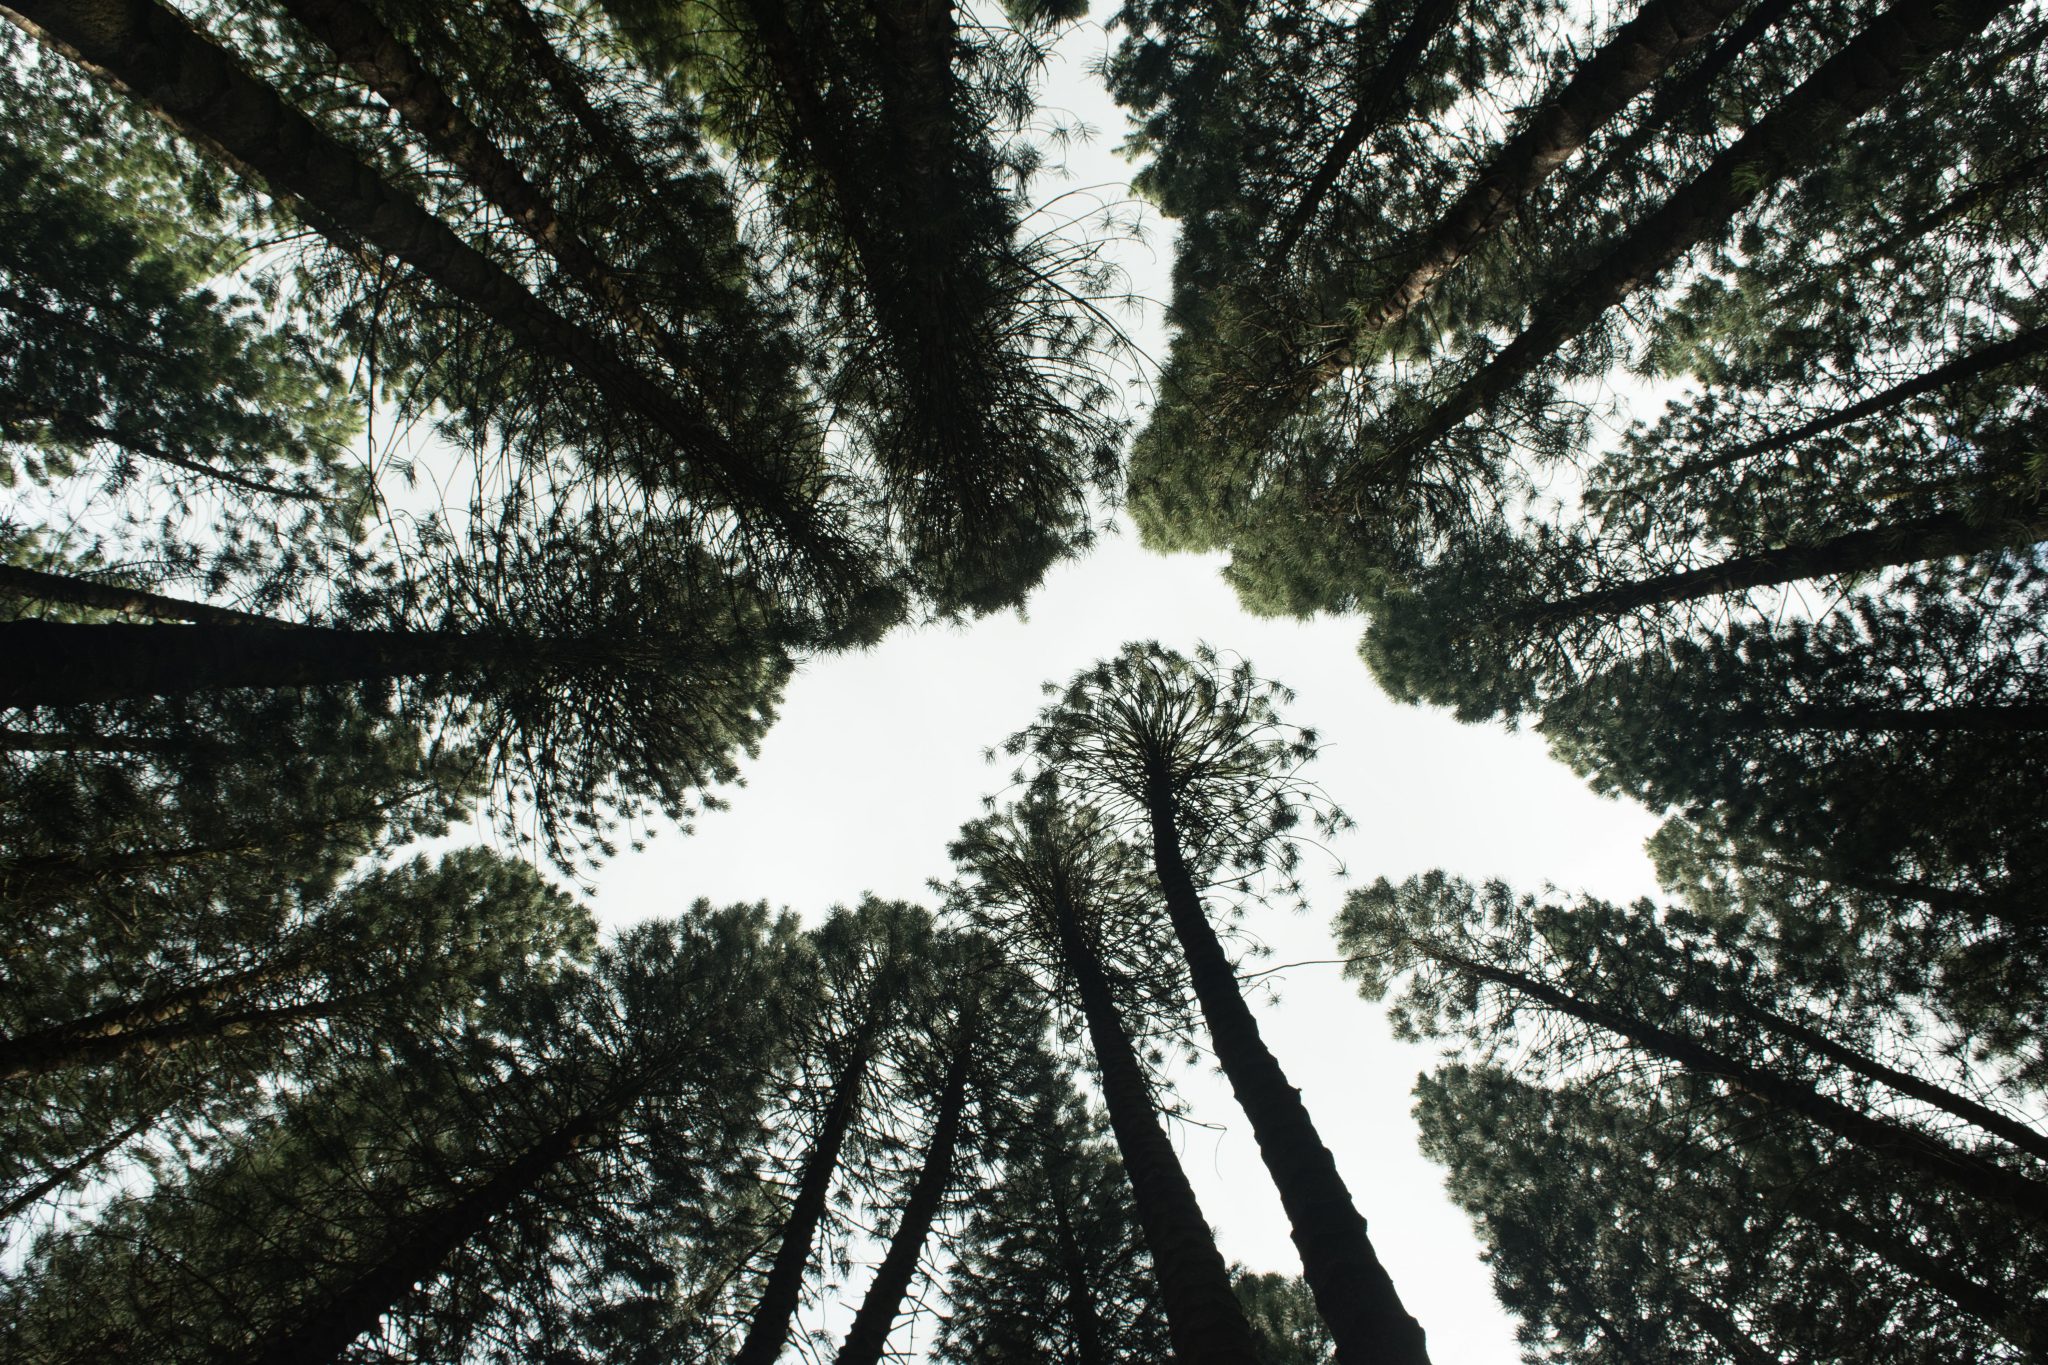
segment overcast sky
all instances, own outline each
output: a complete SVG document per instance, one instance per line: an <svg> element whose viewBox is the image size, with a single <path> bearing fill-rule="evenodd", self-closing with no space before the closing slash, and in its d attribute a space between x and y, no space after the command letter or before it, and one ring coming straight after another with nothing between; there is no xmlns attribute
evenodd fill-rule
<svg viewBox="0 0 2048 1365"><path fill-rule="evenodd" d="M1626 899L1655 890L1642 842L1655 823L1642 808L1595 797L1531 735L1460 725L1434 711L1397 706L1379 693L1356 654L1356 620L1272 621L1240 612L1213 558L1148 556L1126 528L1083 561L1056 570L1022 619L1012 615L965 628L899 632L873 651L807 663L791 685L781 716L727 810L702 816L692 837L661 836L645 853L623 853L598 876L597 909L609 924L678 911L699 896L720 903L763 900L812 916L868 893L931 903L926 881L947 875L944 845L1011 771L982 753L1032 719L1044 680L1062 681L1132 639L1154 639L1185 652L1201 641L1240 654L1299 694L1287 718L1319 730L1328 747L1310 772L1358 824L1323 859L1311 854L1311 911L1267 914L1246 926L1273 950L1268 965L1335 956L1328 927L1349 883L1443 868L1470 878L1501 877L1532 891L1545 883ZM1329 1143L1404 1299L1426 1328L1435 1365L1509 1365L1517 1359L1510 1322L1495 1304L1467 1217L1442 1195L1441 1173L1416 1152L1409 1088L1432 1054L1393 1042L1381 1009L1360 999L1334 966L1317 964L1278 974L1280 1005L1261 1010L1261 1026ZM1182 1157L1226 1255L1255 1269L1300 1270L1249 1130L1219 1076L1204 1065L1182 1076L1181 1087L1201 1125L1178 1130ZM1115 185L1128 170L1110 151L1121 135L1119 116L1085 73L1106 39L1091 25L1068 41L1045 102L1099 129L1095 142L1070 156L1075 185ZM1161 297L1171 243L1155 223L1152 243L1124 253L1136 290Z"/></svg>

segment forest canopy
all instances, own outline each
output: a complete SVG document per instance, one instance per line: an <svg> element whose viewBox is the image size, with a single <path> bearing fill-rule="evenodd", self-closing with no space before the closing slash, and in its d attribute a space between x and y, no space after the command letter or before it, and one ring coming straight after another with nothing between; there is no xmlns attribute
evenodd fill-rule
<svg viewBox="0 0 2048 1365"><path fill-rule="evenodd" d="M1129 0L1092 75L1123 109L1131 185L1175 230L1164 352L1128 334L1120 219L1064 208L1050 62L1091 31L1069 0L462 0L0 0L0 937L0 1349L21 1362L779 1361L1426 1365L1431 1351L1397 1221L1364 1219L1380 1172L1343 1168L1259 1012L1258 926L1290 907L1333 917L1334 957L1398 1035L1438 1049L1413 1114L1535 1363L1982 1362L2048 1357L2048 913L2048 686L2041 629L2048 516L2048 359L2037 292L2048 256L2048 11L2036 0L1650 0L1627 4ZM1015 609L1124 513L1151 551L1218 551L1245 607L1363 636L1356 684L1478 724L1528 728L1596 790L1649 808L1661 895L1628 901L1431 870L1311 906L1301 867L1347 826L1291 692L1235 655L1133 640L987 733L1010 783L931 851L926 904L846 890L837 906L680 900L638 923L580 893L597 868L719 805L758 753L803 663ZM1212 1062L1243 1115L1302 1271L1231 1264L1184 1165L1182 1079Z"/></svg>

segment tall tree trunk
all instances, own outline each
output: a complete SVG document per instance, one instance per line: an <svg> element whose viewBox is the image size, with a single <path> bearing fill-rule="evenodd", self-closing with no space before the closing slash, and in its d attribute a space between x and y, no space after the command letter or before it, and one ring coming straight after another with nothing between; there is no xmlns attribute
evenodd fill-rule
<svg viewBox="0 0 2048 1365"><path fill-rule="evenodd" d="M1770 188L1827 153L1854 121L1900 90L1938 56L1968 40L2015 2L2011 0L1899 0L1784 98L1694 179L1628 231L1598 265L1544 302L1521 334L1450 394L1401 445L1394 458L1404 466L1420 460L1428 447L1505 393L1559 347L1599 319L1610 308L1649 283L1689 249L1714 235Z"/></svg>
<svg viewBox="0 0 2048 1365"><path fill-rule="evenodd" d="M2048 730L2048 703L2020 702L2001 704L1914 707L1872 704L1812 704L1767 708L1744 708L1716 718L1723 726L1738 732L1817 732L1881 734L1904 733L1947 733L2024 734Z"/></svg>
<svg viewBox="0 0 2048 1365"><path fill-rule="evenodd" d="M32 1208L43 1199L88 1173L131 1141L153 1127L162 1114L162 1106L123 1128L87 1153L53 1171L0 1205L0 1228Z"/></svg>
<svg viewBox="0 0 2048 1365"><path fill-rule="evenodd" d="M239 625L287 629L291 623L256 614L171 597L142 589L104 583L12 565L0 565L0 593L24 599L134 616L217 625Z"/></svg>
<svg viewBox="0 0 2048 1365"><path fill-rule="evenodd" d="M1912 399L1991 372L2048 351L2048 327L2034 327L1957 358L1913 378L1899 382L1864 399L1795 427L1733 448L1631 486L1628 491L1647 491L1685 481L1698 475L1790 449L1816 437L1902 405Z"/></svg>
<svg viewBox="0 0 2048 1365"><path fill-rule="evenodd" d="M1411 80L1430 44L1454 19L1463 0L1421 0L1386 59L1369 71L1360 69L1353 82L1358 102L1329 148L1281 226L1264 266L1268 269L1280 270L1346 167L1366 141L1411 103ZM1359 37L1376 32L1371 11L1354 21Z"/></svg>
<svg viewBox="0 0 2048 1365"><path fill-rule="evenodd" d="M241 624L81 624L16 621L0 623L0 706L62 705L175 695L235 688L273 689L444 674L497 662L511 668L530 661L531 641L522 646L507 637L478 633L384 631Z"/></svg>
<svg viewBox="0 0 2048 1365"><path fill-rule="evenodd" d="M507 1166L429 1214L423 1215L385 1246L383 1257L291 1322L278 1326L254 1348L242 1365L311 1365L336 1359L353 1342L372 1329L414 1286L431 1281L451 1254L477 1236L588 1142L616 1122L633 1097L627 1093L575 1115L531 1145Z"/></svg>
<svg viewBox="0 0 2048 1365"><path fill-rule="evenodd" d="M1505 143L1454 204L1423 236L1401 263L1401 274L1360 312L1359 333L1380 332L1406 316L1426 294L1611 118L1704 40L1741 4L1742 0L1649 0ZM1331 374L1349 360L1347 355L1325 370Z"/></svg>
<svg viewBox="0 0 2048 1365"><path fill-rule="evenodd" d="M803 1281L842 1149L860 1105L860 1094L870 1062L875 1021L872 1015L861 1027L832 1093L816 1143L809 1153L767 1277L746 1335L732 1359L732 1365L772 1365L785 1346L801 1296Z"/></svg>
<svg viewBox="0 0 2048 1365"><path fill-rule="evenodd" d="M572 280L654 346L680 375L689 371L668 334L647 316L631 289L614 274L587 241L561 216L553 203L469 118L411 50L366 7L355 0L286 0L286 9L347 63L365 83L529 238L550 254Z"/></svg>
<svg viewBox="0 0 2048 1365"><path fill-rule="evenodd" d="M1834 867L1824 862L1809 863L1762 854L1760 866L1785 875L1891 898L1916 901L1932 908L1961 914L1989 916L2015 928L2039 925L2043 913L2038 909L2021 909L2021 905L2035 905L2042 899L2038 893L2025 893L2009 883L1990 889L1969 889L1939 885L1918 879L1881 876L1858 869Z"/></svg>
<svg viewBox="0 0 2048 1365"><path fill-rule="evenodd" d="M195 142L267 185L276 194L306 204L323 224L402 261L443 290L504 328L528 350L563 361L607 396L638 411L675 442L680 458L735 508L758 510L772 519L793 548L836 557L843 547L791 484L771 472L775 463L736 449L702 405L656 383L595 334L546 307L512 276L387 182L352 152L235 65L229 56L176 13L151 0L105 0L87 5L58 0L7 0L4 12L33 36L109 81Z"/></svg>
<svg viewBox="0 0 2048 1365"><path fill-rule="evenodd" d="M1094 1286L1089 1283L1078 1242L1062 1191L1055 1194L1052 1205L1060 1268L1075 1333L1075 1365L1112 1365L1105 1348L1103 1326L1097 1307Z"/></svg>
<svg viewBox="0 0 2048 1365"><path fill-rule="evenodd" d="M1170 784L1156 771L1147 783L1154 866L1218 1060L1251 1124L1263 1159L1281 1197L1308 1284L1343 1365L1427 1365L1424 1330L1406 1309L1368 1239L1366 1225L1299 1095L1264 1042L1229 961L1205 913L1179 843Z"/></svg>
<svg viewBox="0 0 2048 1365"><path fill-rule="evenodd" d="M332 1017L384 997L382 992L364 992L294 1005L213 1013L195 1012L171 1021L90 1033L66 1027L0 1040L0 1080L17 1080L67 1069L129 1061L217 1041L279 1031L295 1024Z"/></svg>
<svg viewBox="0 0 2048 1365"><path fill-rule="evenodd" d="M1796 1213L1841 1240L1862 1248L1954 1303L1956 1307L1992 1326L2034 1360L2048 1358L2048 1313L2020 1302L1964 1272L1947 1260L1920 1247L1891 1227L1882 1227L1856 1215L1840 1200L1825 1197L1802 1202Z"/></svg>
<svg viewBox="0 0 2048 1365"><path fill-rule="evenodd" d="M1778 1075L1710 1048L1697 1039L1580 999L1538 979L1458 955L1432 942L1409 940L1418 951L1447 966L1531 999L1557 1012L1618 1035L1635 1046L1807 1120L1864 1151L1892 1161L2032 1223L2048 1226L2048 1185L1955 1146L1934 1135L1850 1107L1815 1091L1810 1085Z"/></svg>
<svg viewBox="0 0 2048 1365"><path fill-rule="evenodd" d="M1130 1180L1139 1221L1152 1257L1177 1365L1254 1365L1256 1358L1252 1332L1233 1291L1227 1269L1192 1188L1157 1115L1152 1094L1096 954L1085 939L1074 905L1062 897L1053 907L1063 960L1072 974L1101 1077L1104 1102Z"/></svg>
<svg viewBox="0 0 2048 1365"><path fill-rule="evenodd" d="M967 1085L977 1040L972 1010L963 1013L942 1090L932 1136L922 1167L908 1195L888 1249L837 1356L838 1365L878 1365L924 1248L952 1179L954 1156L966 1103Z"/></svg>
<svg viewBox="0 0 2048 1365"><path fill-rule="evenodd" d="M1809 579L1826 578L2034 544L2048 534L2048 505L2034 504L1982 510L1941 512L1884 526L1842 533L1830 539L1756 551L1700 568L1658 574L1515 609L1502 619L1510 631L1535 631L1585 617L1614 616L1645 608Z"/></svg>
<svg viewBox="0 0 2048 1365"><path fill-rule="evenodd" d="M1826 1036L1815 1028L1748 1001L1735 993L1713 991L1717 1005L1795 1040L1818 1055L1851 1072L1940 1109L2012 1144L2020 1150L2048 1162L2048 1136L2017 1120L1926 1079L1898 1069Z"/></svg>

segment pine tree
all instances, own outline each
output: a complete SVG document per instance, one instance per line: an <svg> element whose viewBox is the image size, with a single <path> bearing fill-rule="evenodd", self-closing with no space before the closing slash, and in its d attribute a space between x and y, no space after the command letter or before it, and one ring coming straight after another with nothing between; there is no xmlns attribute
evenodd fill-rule
<svg viewBox="0 0 2048 1365"><path fill-rule="evenodd" d="M1252 1126L1284 1204L1310 1287L1346 1362L1374 1359L1426 1360L1422 1329L1408 1314L1368 1239L1344 1181L1294 1088L1264 1042L1203 901L1203 889L1248 883L1266 871L1291 872L1297 853L1289 832L1306 820L1327 834L1342 821L1301 774L1315 750L1314 735L1284 725L1276 709L1286 690L1258 679L1247 662L1227 668L1209 654L1191 660L1154 645L1137 645L1079 675L1033 726L1008 742L1011 752L1029 751L1048 789L1088 808L1149 852L1154 877L1218 1060Z"/></svg>

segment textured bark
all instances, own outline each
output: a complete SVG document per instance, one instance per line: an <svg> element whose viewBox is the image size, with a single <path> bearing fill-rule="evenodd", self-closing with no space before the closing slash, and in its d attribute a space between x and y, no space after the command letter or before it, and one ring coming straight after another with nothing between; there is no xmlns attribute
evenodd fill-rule
<svg viewBox="0 0 2048 1365"><path fill-rule="evenodd" d="M1267 263L1270 268L1281 268L1341 175L1366 140L1409 104L1410 82L1430 44L1454 19L1463 0L1421 0L1401 35L1383 62L1368 72L1360 71L1354 83L1359 100L1281 227ZM1371 13L1355 21L1361 34L1371 30Z"/></svg>
<svg viewBox="0 0 2048 1365"><path fill-rule="evenodd" d="M1073 905L1063 900L1053 906L1062 957L1074 980L1101 1078L1103 1098L1131 1184L1139 1222L1152 1257L1177 1365L1254 1365L1256 1358L1252 1332L1232 1289L1229 1274L1171 1142L1159 1122L1152 1094L1096 954L1085 940Z"/></svg>
<svg viewBox="0 0 2048 1365"><path fill-rule="evenodd" d="M0 1226L3 1226L41 1201L90 1171L154 1125L162 1113L159 1109L130 1124L79 1158L55 1170L0 1205Z"/></svg>
<svg viewBox="0 0 2048 1365"><path fill-rule="evenodd" d="M1736 995L1716 992L1717 1004L1798 1042L1803 1046L1847 1070L1876 1081L1893 1090L1940 1109L2006 1141L2021 1151L2048 1161L2048 1136L2021 1122L1933 1082L1898 1069L1832 1039L1809 1026L1752 1003Z"/></svg>
<svg viewBox="0 0 2048 1365"><path fill-rule="evenodd" d="M531 352L562 361L611 399L636 409L675 442L680 459L736 508L760 511L774 520L792 546L829 554L838 548L835 538L817 525L816 512L779 479L763 475L762 463L738 452L701 405L653 382L599 337L547 308L505 270L476 250L260 82L238 69L229 56L175 13L150 0L9 0L0 10L34 36L114 84L188 137L282 196L306 204L323 225L402 261L454 298L501 326Z"/></svg>
<svg viewBox="0 0 2048 1365"><path fill-rule="evenodd" d="M274 1032L302 1023L342 1014L383 997L371 992L278 1007L217 1012L177 1011L166 1021L123 1027L118 1021L96 1031L87 1021L0 1041L0 1080L15 1080L69 1069L142 1059L210 1042Z"/></svg>
<svg viewBox="0 0 2048 1365"><path fill-rule="evenodd" d="M1786 431L1748 443L1634 486L1638 489L1661 487L1764 456L1779 453L1826 433L1879 414L1919 397L2048 351L2048 327L2036 327L1965 355L1909 380L1903 381L1860 401Z"/></svg>
<svg viewBox="0 0 2048 1365"><path fill-rule="evenodd" d="M256 614L176 598L140 589L103 583L11 565L0 565L0 593L20 598L124 615L223 625L242 625L281 629L288 628L290 623Z"/></svg>
<svg viewBox="0 0 2048 1365"><path fill-rule="evenodd" d="M441 1208L411 1223L409 1233L387 1246L385 1256L295 1320L276 1329L252 1351L244 1365L303 1365L334 1360L355 1340L375 1328L384 1315L417 1285L432 1281L449 1255L480 1233L622 1114L631 1096L617 1096L608 1103L581 1112L534 1143L507 1166Z"/></svg>
<svg viewBox="0 0 2048 1365"><path fill-rule="evenodd" d="M1802 1117L1864 1151L1889 1160L2029 1222L2048 1226L2048 1185L1922 1131L1854 1109L1811 1088L1712 1049L1694 1038L1574 997L1542 980L1463 957L1428 942L1415 942L1417 950L1451 968L1523 996L1557 1012L1618 1035L1636 1047L1665 1058L1697 1074L1718 1079L1747 1096Z"/></svg>
<svg viewBox="0 0 2048 1365"><path fill-rule="evenodd" d="M1842 733L1959 733L2022 734L2048 730L2048 704L2034 703L1916 707L1874 705L1793 705L1772 709L1739 710L1721 719L1723 724L1735 731L1837 732Z"/></svg>
<svg viewBox="0 0 2048 1365"><path fill-rule="evenodd" d="M1419 304L1435 283L1468 255L1602 126L1676 62L1691 52L1740 6L1741 0L1652 0L1573 73L1572 78L1534 113L1404 259L1401 275L1359 313L1358 331L1367 335L1393 325Z"/></svg>
<svg viewBox="0 0 2048 1365"><path fill-rule="evenodd" d="M439 674L497 663L513 669L532 662L532 641L523 645L506 637L440 632L363 631L270 624L81 624L17 621L0 623L0 706L58 705L175 695L232 688L284 688Z"/></svg>
<svg viewBox="0 0 2048 1365"><path fill-rule="evenodd" d="M917 1266L952 1179L954 1158L966 1103L967 1085L977 1039L972 1012L964 1016L943 1084L932 1136L921 1168L905 1202L889 1246L837 1357L838 1365L877 1365L886 1347L889 1334L917 1270Z"/></svg>
<svg viewBox="0 0 2048 1365"><path fill-rule="evenodd" d="M860 1106L860 1093L870 1064L874 1025L872 1017L860 1029L834 1087L815 1146L808 1156L772 1263L746 1335L732 1359L732 1365L771 1365L780 1356L792 1326L816 1233L825 1213L831 1182L837 1170L839 1154Z"/></svg>
<svg viewBox="0 0 2048 1365"><path fill-rule="evenodd" d="M1230 963L1204 911L1179 845L1169 784L1156 773L1148 785L1154 865L1218 1061L1250 1122L1263 1160L1280 1195L1307 1280L1342 1365L1427 1365L1424 1329L1405 1308L1369 1240L1366 1225L1299 1095L1264 1042Z"/></svg>
<svg viewBox="0 0 2048 1365"><path fill-rule="evenodd" d="M2048 535L2048 507L2016 506L1995 515L1946 512L1880 527L1844 533L1831 539L1754 552L1700 568L1666 573L1527 606L1508 614L1502 625L1515 632L1540 630L1585 617L1619 615L1644 608L1810 579L1825 578L2033 544Z"/></svg>
<svg viewBox="0 0 2048 1365"><path fill-rule="evenodd" d="M593 248L561 216L552 202L468 117L410 49L366 7L351 0L286 0L286 9L345 61L367 85L438 153L454 166L535 243L548 252L578 286L609 308L658 349L679 372L686 370L664 332L647 316L628 287L607 267Z"/></svg>
<svg viewBox="0 0 2048 1365"><path fill-rule="evenodd" d="M1855 120L1889 98L1939 56L1980 31L2016 0L1899 0L1776 105L1694 179L1627 232L1599 264L1548 299L1519 335L1453 392L1404 441L1399 459L1412 460L1466 419L1500 397L1564 343L1597 321L1608 309L1651 282L1690 248L1709 238L1772 187L1824 155Z"/></svg>
<svg viewBox="0 0 2048 1365"><path fill-rule="evenodd" d="M1822 1198L1801 1206L1800 1214L1845 1242L1861 1247L1954 1303L1957 1307L1987 1323L2036 1360L2048 1353L2048 1314L1983 1283L1888 1228L1881 1228L1856 1216L1839 1202Z"/></svg>

